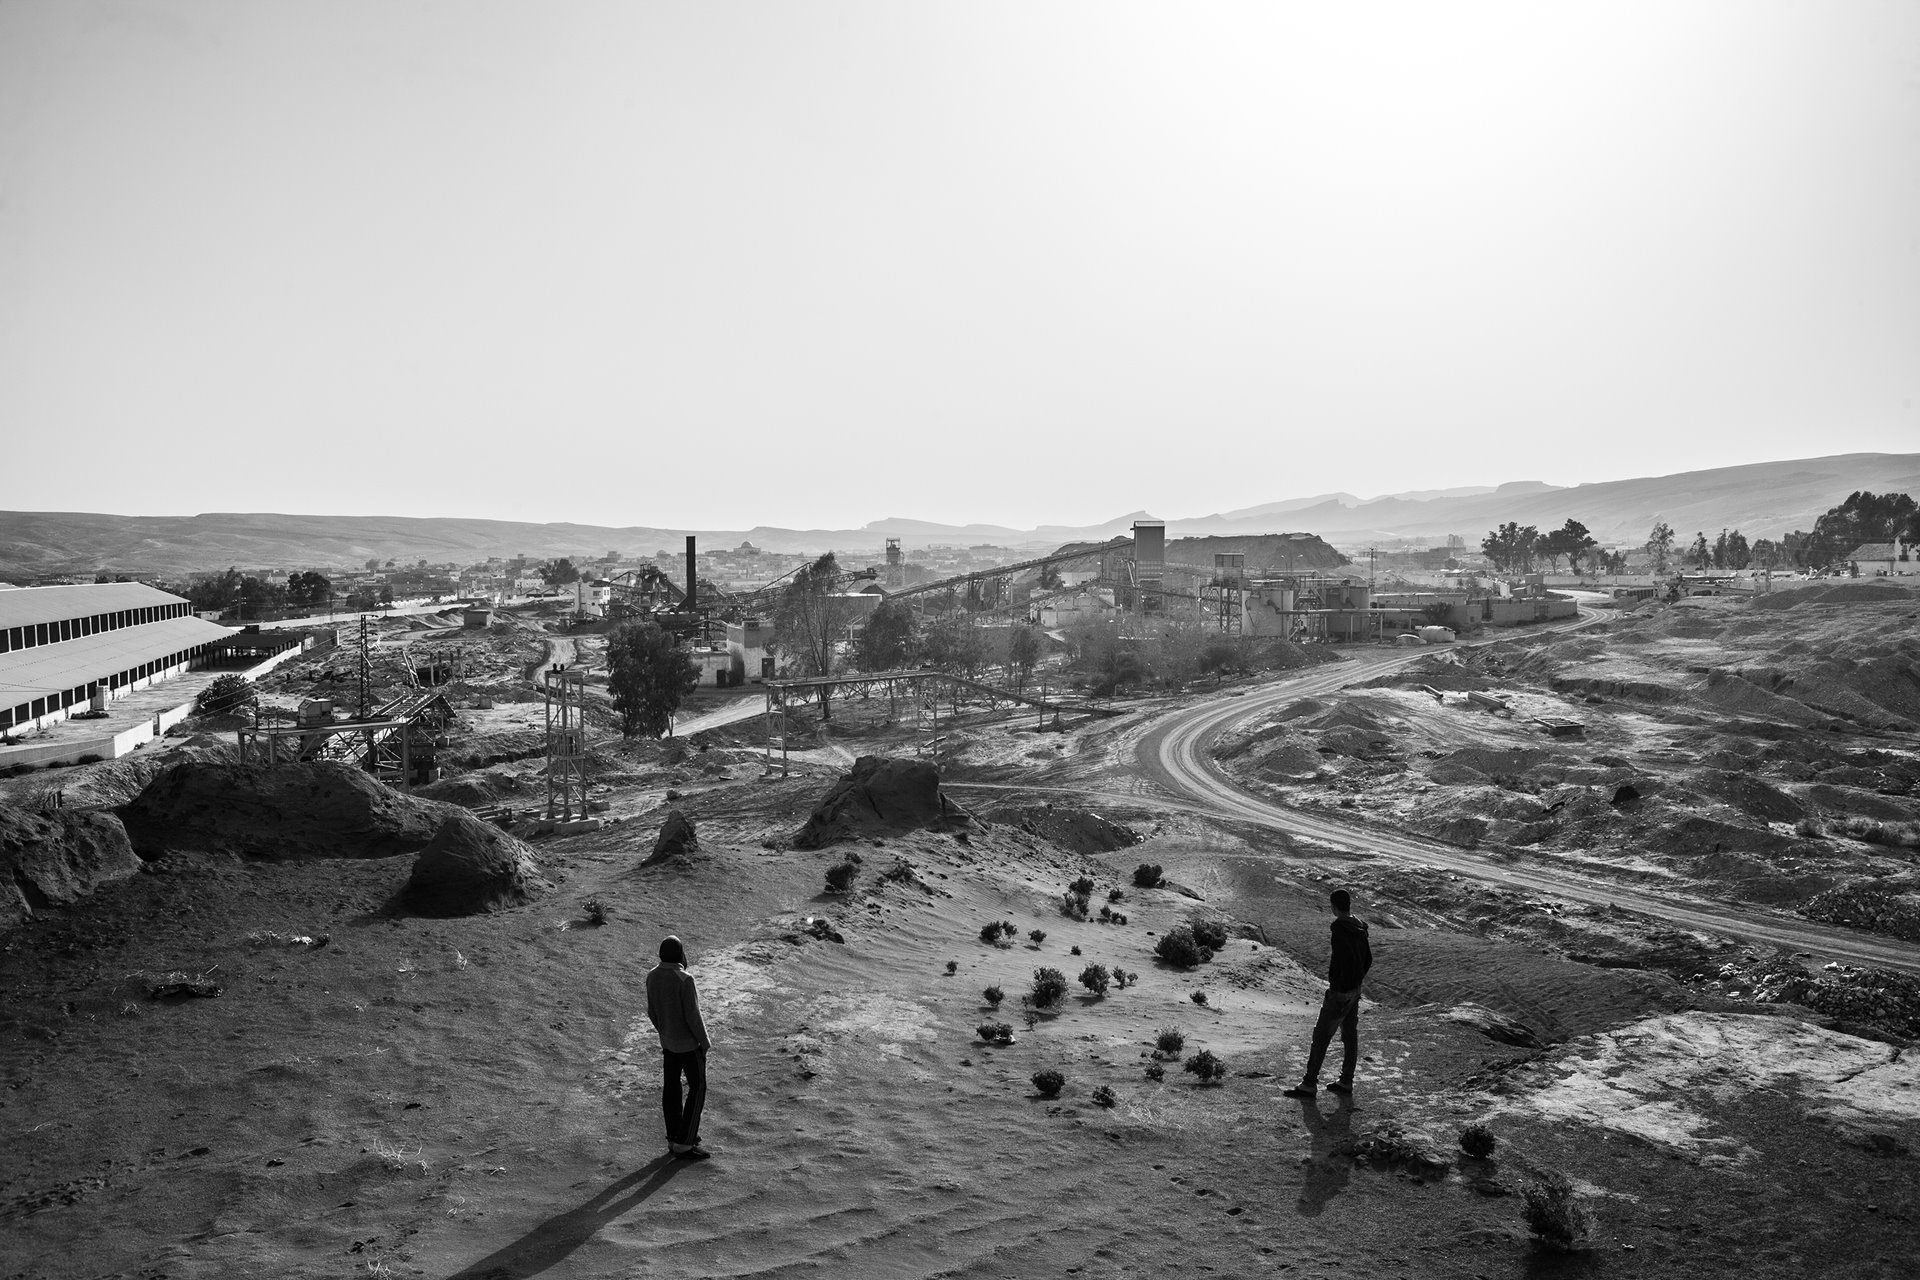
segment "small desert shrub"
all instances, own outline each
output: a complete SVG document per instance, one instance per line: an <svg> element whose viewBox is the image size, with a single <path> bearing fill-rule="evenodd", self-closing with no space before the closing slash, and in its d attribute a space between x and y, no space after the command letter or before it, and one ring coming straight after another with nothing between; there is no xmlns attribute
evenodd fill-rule
<svg viewBox="0 0 1920 1280"><path fill-rule="evenodd" d="M1070 954L1073 956L1079 956L1083 954L1080 946L1075 945L1070 948Z"/></svg>
<svg viewBox="0 0 1920 1280"><path fill-rule="evenodd" d="M826 886L832 892L844 892L850 888L858 872L858 866L851 862L843 862L828 869L825 875Z"/></svg>
<svg viewBox="0 0 1920 1280"><path fill-rule="evenodd" d="M1011 946L1012 931L1003 927L1003 922L996 921L985 924L980 928L978 936L982 942L992 945L1004 947Z"/></svg>
<svg viewBox="0 0 1920 1280"><path fill-rule="evenodd" d="M1165 1070L1163 1064L1157 1061L1152 1061L1145 1068L1145 1074L1148 1079L1157 1082L1164 1080Z"/></svg>
<svg viewBox="0 0 1920 1280"><path fill-rule="evenodd" d="M1203 1006L1208 1005L1208 994L1203 990L1196 990L1190 993L1190 1001L1196 1005Z"/></svg>
<svg viewBox="0 0 1920 1280"><path fill-rule="evenodd" d="M92 753L88 753L80 756L75 761L76 765L87 765L102 762L102 756Z"/></svg>
<svg viewBox="0 0 1920 1280"><path fill-rule="evenodd" d="M1077 980L1096 997L1104 997L1110 985L1110 973L1104 965L1096 963L1084 967Z"/></svg>
<svg viewBox="0 0 1920 1280"><path fill-rule="evenodd" d="M1029 998L1032 1006L1037 1009L1050 1008L1058 1004L1066 995L1068 988L1066 978L1060 970L1049 967L1035 969Z"/></svg>
<svg viewBox="0 0 1920 1280"><path fill-rule="evenodd" d="M1107 897L1109 902L1119 902L1124 900L1125 896L1124 890L1118 887L1113 887L1108 893Z"/></svg>
<svg viewBox="0 0 1920 1280"><path fill-rule="evenodd" d="M1029 931L1028 936L1032 944L1037 947L1044 943L1047 936L1046 930L1034 929Z"/></svg>
<svg viewBox="0 0 1920 1280"><path fill-rule="evenodd" d="M1058 1096L1066 1082L1063 1074L1056 1069L1048 1068L1034 1073L1029 1079L1042 1098L1052 1098Z"/></svg>
<svg viewBox="0 0 1920 1280"><path fill-rule="evenodd" d="M984 1001L996 1009L1004 1001L1005 993L1001 987L994 985L986 988L983 993Z"/></svg>
<svg viewBox="0 0 1920 1280"><path fill-rule="evenodd" d="M1084 921L1088 918L1090 911L1090 904L1087 896L1068 892L1063 895L1060 905L1061 914L1071 919Z"/></svg>
<svg viewBox="0 0 1920 1280"><path fill-rule="evenodd" d="M1133 873L1133 884L1138 888L1151 888L1160 887L1163 882L1161 865L1141 863Z"/></svg>
<svg viewBox="0 0 1920 1280"><path fill-rule="evenodd" d="M1591 1217L1578 1199L1568 1179L1555 1171L1545 1170L1523 1190L1525 1202L1523 1219L1537 1242L1553 1249L1568 1251L1584 1249L1590 1241L1592 1228Z"/></svg>
<svg viewBox="0 0 1920 1280"><path fill-rule="evenodd" d="M1194 967L1211 958L1210 953L1204 953L1189 926L1181 925L1168 930L1156 943L1155 952L1161 959L1174 966L1184 968Z"/></svg>
<svg viewBox="0 0 1920 1280"><path fill-rule="evenodd" d="M913 864L904 859L897 861L882 874L882 881L889 883L911 882L915 877L916 870Z"/></svg>
<svg viewBox="0 0 1920 1280"><path fill-rule="evenodd" d="M982 1022L976 1029L979 1039L985 1043L1004 1046L1013 1043L1013 1027L1005 1022Z"/></svg>
<svg viewBox="0 0 1920 1280"><path fill-rule="evenodd" d="M608 915L605 905L596 897L590 897L581 905L586 921L593 926L603 926L607 923Z"/></svg>
<svg viewBox="0 0 1920 1280"><path fill-rule="evenodd" d="M1191 931L1196 942L1203 950L1218 951L1224 947L1228 938L1228 930L1225 920L1196 918L1191 923Z"/></svg>
<svg viewBox="0 0 1920 1280"><path fill-rule="evenodd" d="M1095 1104L1104 1108L1110 1108L1116 1105L1117 1100L1111 1087L1102 1085L1095 1088L1092 1093L1092 1100Z"/></svg>
<svg viewBox="0 0 1920 1280"><path fill-rule="evenodd" d="M1074 895L1080 897L1090 897L1096 886L1094 881L1089 877L1081 876L1070 884L1070 892Z"/></svg>
<svg viewBox="0 0 1920 1280"><path fill-rule="evenodd" d="M1183 1071L1195 1075L1201 1084L1215 1084L1223 1081L1227 1073L1227 1064L1210 1050L1203 1050L1187 1058L1183 1065Z"/></svg>
<svg viewBox="0 0 1920 1280"><path fill-rule="evenodd" d="M1894 847L1920 847L1920 824L1881 821L1877 819L1856 815L1847 817L1840 825L1840 830L1846 835L1857 840Z"/></svg>
<svg viewBox="0 0 1920 1280"><path fill-rule="evenodd" d="M1177 1056L1185 1046L1184 1033L1175 1028L1165 1028L1158 1031L1155 1044L1156 1053L1172 1056Z"/></svg>
<svg viewBox="0 0 1920 1280"><path fill-rule="evenodd" d="M958 966L958 962L954 960L950 960L946 962L945 969L946 974L951 976L957 973Z"/></svg>
<svg viewBox="0 0 1920 1280"><path fill-rule="evenodd" d="M1122 990L1137 981L1138 975L1128 971L1121 967L1117 966L1111 971L1115 987Z"/></svg>
<svg viewBox="0 0 1920 1280"><path fill-rule="evenodd" d="M1461 1131L1459 1137L1459 1146L1466 1155L1478 1159L1486 1159L1491 1157L1497 1145L1497 1138L1485 1124L1475 1123L1465 1126Z"/></svg>
<svg viewBox="0 0 1920 1280"><path fill-rule="evenodd" d="M1828 835L1825 825L1817 819L1810 817L1804 817L1795 824L1795 834L1803 838L1816 839L1824 839Z"/></svg>

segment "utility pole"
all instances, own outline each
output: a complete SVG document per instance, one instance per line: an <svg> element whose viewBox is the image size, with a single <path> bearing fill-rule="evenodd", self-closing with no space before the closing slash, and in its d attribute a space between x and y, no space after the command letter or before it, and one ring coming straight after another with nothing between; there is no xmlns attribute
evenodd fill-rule
<svg viewBox="0 0 1920 1280"><path fill-rule="evenodd" d="M370 712L369 700L370 690L369 617L363 614L360 618L358 645L358 719L366 720Z"/></svg>

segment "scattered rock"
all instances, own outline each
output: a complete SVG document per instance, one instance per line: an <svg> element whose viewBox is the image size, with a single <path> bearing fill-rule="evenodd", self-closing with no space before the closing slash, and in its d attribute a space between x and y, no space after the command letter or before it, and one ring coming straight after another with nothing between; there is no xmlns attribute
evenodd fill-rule
<svg viewBox="0 0 1920 1280"><path fill-rule="evenodd" d="M1129 848L1140 842L1142 837L1130 828L1090 812L1069 807L1047 805L996 810L989 815L993 821L1007 823L1076 853L1097 854Z"/></svg>
<svg viewBox="0 0 1920 1280"><path fill-rule="evenodd" d="M451 917L478 914L524 904L551 887L540 877L531 851L518 839L460 809L446 818L420 855L399 898L402 906L416 914L433 917Z"/></svg>

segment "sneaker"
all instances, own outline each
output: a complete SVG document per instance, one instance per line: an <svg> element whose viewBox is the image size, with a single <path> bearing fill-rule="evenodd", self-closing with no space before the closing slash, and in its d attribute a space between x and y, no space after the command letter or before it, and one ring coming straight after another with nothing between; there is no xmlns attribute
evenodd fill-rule
<svg viewBox="0 0 1920 1280"><path fill-rule="evenodd" d="M712 1153L697 1145L688 1147L676 1153L674 1158L689 1161L699 1161L711 1159Z"/></svg>
<svg viewBox="0 0 1920 1280"><path fill-rule="evenodd" d="M1350 1096L1352 1092L1352 1087L1350 1083L1341 1082L1339 1083L1332 1083L1327 1086L1329 1091L1342 1096Z"/></svg>
<svg viewBox="0 0 1920 1280"><path fill-rule="evenodd" d="M1302 1084L1283 1091L1283 1096L1303 1099L1317 1097L1317 1090L1315 1086L1310 1084Z"/></svg>

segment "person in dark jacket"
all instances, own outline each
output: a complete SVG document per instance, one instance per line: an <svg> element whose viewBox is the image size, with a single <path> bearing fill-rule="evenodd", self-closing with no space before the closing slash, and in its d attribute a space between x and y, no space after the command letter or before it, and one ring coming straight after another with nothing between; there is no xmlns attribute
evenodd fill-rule
<svg viewBox="0 0 1920 1280"><path fill-rule="evenodd" d="M660 963L649 971L646 979L647 1013L661 1040L664 1072L662 1102L670 1154L681 1160L705 1160L711 1154L700 1145L699 1127L707 1090L706 1057L711 1044L700 1014L694 978L688 973L684 944L675 936L667 936L659 946Z"/></svg>
<svg viewBox="0 0 1920 1280"><path fill-rule="evenodd" d="M1367 924L1351 914L1351 898L1345 889L1336 889L1329 897L1336 916L1331 925L1331 948L1328 975L1328 988L1313 1032L1309 1057L1301 1084L1284 1092L1286 1097L1305 1098L1316 1096L1319 1075L1336 1026L1340 1029L1344 1058L1339 1081L1328 1085L1329 1090L1341 1095L1350 1095L1358 1056L1357 1020L1362 982L1372 963Z"/></svg>

